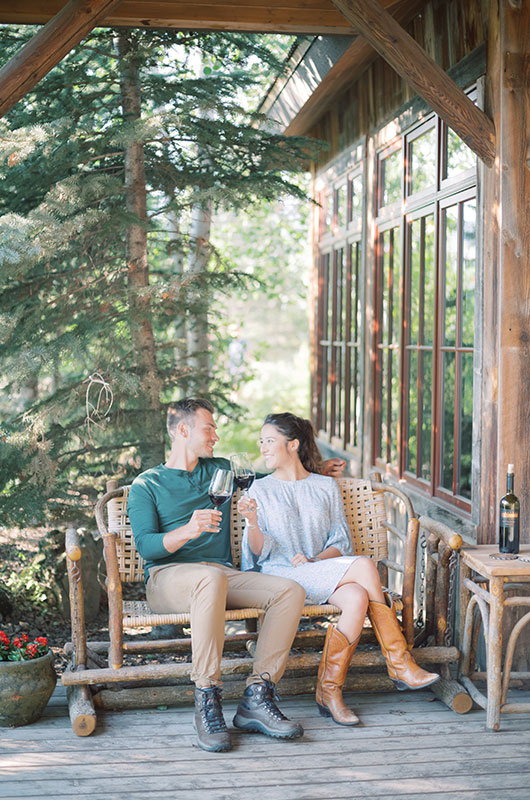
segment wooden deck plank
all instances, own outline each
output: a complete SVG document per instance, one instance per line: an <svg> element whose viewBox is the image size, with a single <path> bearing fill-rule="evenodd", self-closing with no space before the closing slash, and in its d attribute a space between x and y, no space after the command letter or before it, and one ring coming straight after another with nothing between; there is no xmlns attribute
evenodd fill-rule
<svg viewBox="0 0 530 800"><path fill-rule="evenodd" d="M172 790L174 798L228 798L248 798L250 791L261 790L268 799L295 800L321 798L362 798L387 796L398 798L404 794L431 796L433 792L461 792L496 789L501 796L505 796L505 789L520 790L525 777L518 773L481 773L457 775L398 777L380 779L376 775L371 781L357 777L357 770L344 767L331 775L324 769L318 781L306 773L301 774L295 770L285 775L271 775L269 780L261 781L250 769L248 781L242 786L238 775L236 781L225 771L223 781L218 776L214 785L205 786L197 775L187 779L181 774L173 773L174 783ZM109 778L95 777L91 780L39 780L23 784L24 797L68 797L99 796L107 798L111 796L129 797L143 788L144 797L150 795L159 797L168 789L168 777L155 776L146 769L145 778L124 776ZM3 780L0 792L0 797L19 796L21 786L19 781Z"/></svg>
<svg viewBox="0 0 530 800"><path fill-rule="evenodd" d="M332 767L334 781L351 780L360 781L423 778L443 778L447 773L447 764L442 761L422 760L411 763L389 758L379 753L364 753L359 760L356 753L350 753L348 760L355 762L349 766L344 766L345 754L341 753L318 758L320 763L316 766L314 755L308 760L298 756L294 767L291 759L271 757L252 763L252 771L248 767L248 758L238 759L229 756L223 761L213 764L205 759L196 763L195 775L189 777L181 774L179 778L179 789L192 788L216 788L229 771L231 777L237 772L237 784L248 788L266 786L284 779L288 780L303 769L304 782L317 784L326 780L328 770ZM26 767L22 773L19 766L8 766L2 769L4 781L15 781L26 797L26 787L44 781L47 785L76 781L80 792L91 791L94 780L111 782L116 779L116 773L119 765L127 775L127 779L145 779L156 784L151 788L164 788L165 778L175 776L175 763L166 750L165 761L157 761L156 778L152 777L152 764L145 759L140 763L122 761L117 764L88 763L65 765L46 765L46 774L41 778L42 766ZM528 748L517 756L506 754L503 759L493 758L458 757L451 762L451 776L519 774L528 776L530 772L530 762ZM208 764L207 773L203 774L201 764ZM235 745L245 747L240 736Z"/></svg>
<svg viewBox="0 0 530 800"><path fill-rule="evenodd" d="M428 692L348 695L348 702L360 712L364 725L352 728L342 727L317 715L313 697L288 697L280 705L289 717L300 720L306 732L302 740L284 743L255 734L234 734L234 750L225 754L206 753L194 746L191 707L98 713L98 726L92 737L78 738L71 731L64 688L59 686L43 716L36 724L15 729L2 729L0 744L0 799L91 797L95 800L124 800L128 798L202 800L248 800L250 793L258 791L265 800L328 800L374 798L381 800L472 800L530 800L530 714L506 715L501 718L501 731L493 732L485 729L485 712L477 709L463 716L452 713ZM226 722L231 722L236 703L225 703ZM517 692L517 700L528 700L530 692Z"/></svg>
<svg viewBox="0 0 530 800"><path fill-rule="evenodd" d="M489 742L482 738L471 742L461 739L444 748L442 738L429 746L415 749L415 763L471 761L505 759L530 756L530 744L513 750L515 744L521 745L519 734L515 734L501 743ZM102 768L111 764L114 772L122 766L124 770L135 768L136 764L144 762L151 764L167 762L167 754L159 748L146 748L140 741L127 748L126 754L119 747L83 753L83 769L95 764ZM21 781L30 778L32 769L41 769L45 764L48 775L54 766L69 767L79 765L79 751L50 751L43 753L21 753L0 756L0 769L2 776L25 769L25 774L20 775ZM402 763L405 752L414 749L415 737L407 737L406 742L393 743L391 738L382 743L378 741L376 753L371 742L355 742L355 757L365 766L379 764L389 765ZM344 757L333 745L325 751L321 746L309 749L304 741L304 747L296 754L297 768L302 769L315 764L315 757L331 766L342 764ZM263 763L258 758L252 766L257 771L286 768L284 763L292 760L294 754L276 750L271 755L263 751L259 755L268 756ZM247 768L248 750L245 746L244 753L235 751L216 758L223 767L235 770ZM199 768L201 762L214 765L215 757L196 751L192 753L172 753L172 764L195 762Z"/></svg>

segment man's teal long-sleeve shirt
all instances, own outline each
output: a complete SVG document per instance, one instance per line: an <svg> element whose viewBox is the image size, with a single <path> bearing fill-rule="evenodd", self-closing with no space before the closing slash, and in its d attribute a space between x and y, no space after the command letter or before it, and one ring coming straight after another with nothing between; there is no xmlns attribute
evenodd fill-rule
<svg viewBox="0 0 530 800"><path fill-rule="evenodd" d="M138 551L145 561L145 578L147 582L150 567L175 563L188 563L206 561L231 565L232 561L230 542L230 502L221 506L222 518L219 533L204 532L196 539L189 541L172 554L164 547L163 538L167 532L187 524L196 509L215 508L207 495L210 481L216 468L230 469L230 461L222 458L200 458L193 471L169 468L161 464L144 472L135 479L129 492L128 513Z"/></svg>

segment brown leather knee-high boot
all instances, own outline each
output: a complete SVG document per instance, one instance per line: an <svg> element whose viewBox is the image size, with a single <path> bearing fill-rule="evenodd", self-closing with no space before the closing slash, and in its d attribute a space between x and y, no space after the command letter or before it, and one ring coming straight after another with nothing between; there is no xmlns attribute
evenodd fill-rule
<svg viewBox="0 0 530 800"><path fill-rule="evenodd" d="M371 602L369 604L368 613L372 626L386 661L389 676L398 690L425 688L439 680L440 676L436 673L428 672L417 665L409 651L393 607L389 607L386 603Z"/></svg>
<svg viewBox="0 0 530 800"><path fill-rule="evenodd" d="M342 725L357 725L361 720L345 705L342 695L342 690L351 658L360 638L350 644L347 639L334 625L330 625L327 630L326 638L318 672L318 679L316 693L316 700L321 716L331 716L335 723Z"/></svg>

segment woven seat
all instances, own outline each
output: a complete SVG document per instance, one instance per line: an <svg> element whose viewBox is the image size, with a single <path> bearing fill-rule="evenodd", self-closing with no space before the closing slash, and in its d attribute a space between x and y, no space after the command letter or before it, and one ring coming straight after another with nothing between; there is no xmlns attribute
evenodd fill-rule
<svg viewBox="0 0 530 800"><path fill-rule="evenodd" d="M381 562L388 558L388 513L385 503L383 489L375 489L370 481L345 478L338 481L355 554L372 557L376 562ZM120 582L144 582L144 561L136 549L132 529L126 512L129 490L129 486L124 486L117 497L109 499L107 507L109 533L115 534L116 552ZM122 601L122 625L130 628L174 624L190 624L190 613L154 613L145 601ZM241 568L241 547L245 524L244 518L236 511L240 491L234 494L231 504L230 533L233 563L236 568ZM257 619L264 613L260 608L228 609L225 614L226 621ZM331 604L321 605L307 605L302 612L304 617L326 616L339 614L340 610ZM400 595L392 593L396 610L402 610L403 604Z"/></svg>

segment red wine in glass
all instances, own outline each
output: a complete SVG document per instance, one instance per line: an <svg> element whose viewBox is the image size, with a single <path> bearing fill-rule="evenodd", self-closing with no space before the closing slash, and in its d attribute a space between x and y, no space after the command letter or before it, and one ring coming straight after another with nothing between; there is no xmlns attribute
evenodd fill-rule
<svg viewBox="0 0 530 800"><path fill-rule="evenodd" d="M208 492L209 497L215 508L218 508L231 498L233 491L233 474L231 470L217 468L214 473L211 479Z"/></svg>
<svg viewBox="0 0 530 800"><path fill-rule="evenodd" d="M254 481L255 477L255 473L248 473L246 474L234 475L234 482L237 487L244 491L248 490Z"/></svg>
<svg viewBox="0 0 530 800"><path fill-rule="evenodd" d="M251 461L249 457L246 453L240 453L230 456L231 469L234 475L234 484L246 493L255 479L255 472Z"/></svg>
<svg viewBox="0 0 530 800"><path fill-rule="evenodd" d="M224 493L214 494L213 492L209 492L209 498L215 507L218 508L230 499L233 493Z"/></svg>

